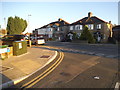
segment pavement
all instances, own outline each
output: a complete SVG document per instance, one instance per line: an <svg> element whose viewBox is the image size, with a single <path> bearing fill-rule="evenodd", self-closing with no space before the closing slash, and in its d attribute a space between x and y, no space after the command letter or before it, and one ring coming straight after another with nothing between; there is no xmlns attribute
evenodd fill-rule
<svg viewBox="0 0 120 90"><path fill-rule="evenodd" d="M34 47L29 48L31 47L28 47L28 52L24 54L17 56L12 56L4 60L0 60L0 77L2 77L0 81L3 81L1 82L0 83L0 89L3 88L8 88L8 87L18 83L23 80L30 76L47 65L48 64L57 56L57 51L51 50L49 50L43 49L39 47L33 46Z"/></svg>

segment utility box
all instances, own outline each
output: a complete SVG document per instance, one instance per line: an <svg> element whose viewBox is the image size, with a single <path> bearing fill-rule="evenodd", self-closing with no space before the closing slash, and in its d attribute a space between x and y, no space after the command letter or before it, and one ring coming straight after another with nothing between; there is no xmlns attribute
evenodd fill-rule
<svg viewBox="0 0 120 90"><path fill-rule="evenodd" d="M13 55L16 56L26 53L27 53L27 41L14 41L13 44Z"/></svg>

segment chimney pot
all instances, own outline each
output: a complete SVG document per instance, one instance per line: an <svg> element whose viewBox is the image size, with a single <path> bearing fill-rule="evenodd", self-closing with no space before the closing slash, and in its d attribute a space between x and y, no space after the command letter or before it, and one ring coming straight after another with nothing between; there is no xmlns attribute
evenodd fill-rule
<svg viewBox="0 0 120 90"><path fill-rule="evenodd" d="M92 17L92 12L89 12L88 15L89 18Z"/></svg>
<svg viewBox="0 0 120 90"><path fill-rule="evenodd" d="M58 21L62 21L61 17L60 19L59 17Z"/></svg>
<svg viewBox="0 0 120 90"><path fill-rule="evenodd" d="M109 21L109 24L111 24L111 21Z"/></svg>

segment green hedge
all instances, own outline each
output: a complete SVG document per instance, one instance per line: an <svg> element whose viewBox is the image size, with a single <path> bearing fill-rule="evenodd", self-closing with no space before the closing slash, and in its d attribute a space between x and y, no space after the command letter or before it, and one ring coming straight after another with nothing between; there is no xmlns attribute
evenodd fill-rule
<svg viewBox="0 0 120 90"><path fill-rule="evenodd" d="M25 41L17 41L13 42L13 55L17 56L22 54L27 53L27 42Z"/></svg>
<svg viewBox="0 0 120 90"><path fill-rule="evenodd" d="M8 47L8 45L0 45L0 48L4 48Z"/></svg>

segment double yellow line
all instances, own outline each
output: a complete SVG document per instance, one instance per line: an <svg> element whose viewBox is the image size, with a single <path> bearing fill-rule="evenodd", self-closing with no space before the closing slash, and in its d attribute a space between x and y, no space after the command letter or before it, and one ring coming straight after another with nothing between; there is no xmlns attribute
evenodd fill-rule
<svg viewBox="0 0 120 90"><path fill-rule="evenodd" d="M56 62L46 70L41 74L35 78L23 85L22 86L21 88L29 88L36 84L37 83L42 79L48 75L50 73L60 64L64 57L64 53L62 52L60 52L60 56Z"/></svg>

